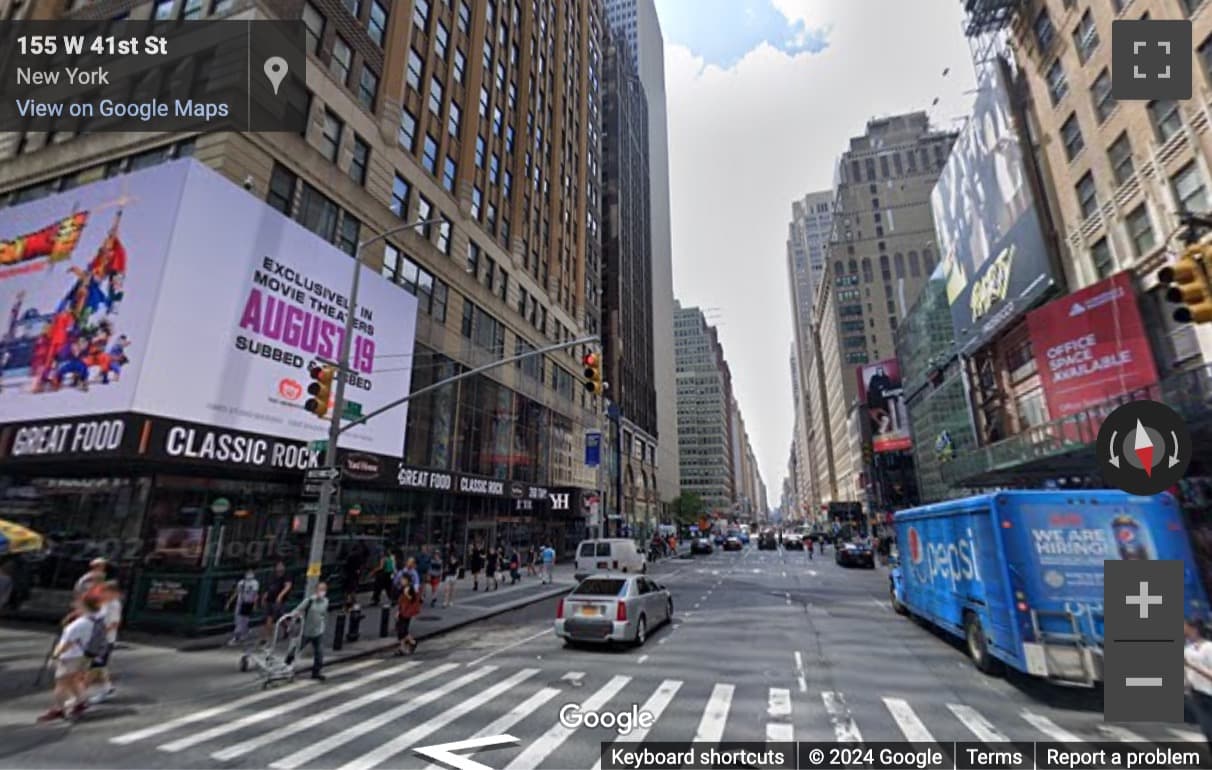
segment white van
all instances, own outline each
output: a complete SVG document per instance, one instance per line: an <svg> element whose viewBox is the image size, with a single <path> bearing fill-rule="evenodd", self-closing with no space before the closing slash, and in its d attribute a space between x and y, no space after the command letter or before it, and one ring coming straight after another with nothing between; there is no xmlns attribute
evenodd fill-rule
<svg viewBox="0 0 1212 770"><path fill-rule="evenodd" d="M601 572L617 571L625 573L646 573L646 557L637 547L634 541L627 539L597 539L582 541L577 550L574 576L579 581L594 573Z"/></svg>

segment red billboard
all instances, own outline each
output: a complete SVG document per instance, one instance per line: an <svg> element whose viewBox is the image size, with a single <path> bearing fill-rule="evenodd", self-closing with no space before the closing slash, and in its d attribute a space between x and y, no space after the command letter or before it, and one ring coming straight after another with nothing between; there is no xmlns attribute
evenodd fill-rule
<svg viewBox="0 0 1212 770"><path fill-rule="evenodd" d="M896 359L887 359L878 362L857 367L859 400L866 406L866 412L871 422L872 447L874 452L887 452L911 449L911 439L908 419L905 406L899 365Z"/></svg>
<svg viewBox="0 0 1212 770"><path fill-rule="evenodd" d="M1122 272L1029 313L1027 320L1034 353L1051 418L1056 419L1083 411L1100 403L1156 383L1157 375L1148 338L1137 304L1130 273Z"/></svg>

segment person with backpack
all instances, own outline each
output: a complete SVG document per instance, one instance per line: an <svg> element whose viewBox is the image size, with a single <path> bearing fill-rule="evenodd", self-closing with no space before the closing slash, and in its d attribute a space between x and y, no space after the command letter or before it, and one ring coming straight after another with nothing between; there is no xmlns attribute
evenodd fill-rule
<svg viewBox="0 0 1212 770"><path fill-rule="evenodd" d="M314 594L306 599L291 613L302 620L301 646L311 645L313 652L311 678L323 682L327 678L322 674L323 660L323 640L326 629L329 601L327 597L327 583L322 581L317 584ZM287 664L293 663L293 655L287 658Z"/></svg>
<svg viewBox="0 0 1212 770"><path fill-rule="evenodd" d="M510 576L511 580L511 585L517 584L520 579L520 573L521 557L515 545L511 549L511 553L509 563Z"/></svg>
<svg viewBox="0 0 1212 770"><path fill-rule="evenodd" d="M243 578L236 583L227 603L227 609L231 610L235 604L234 622L235 626L233 634L227 645L234 646L248 642L251 618L259 602L261 593L259 584L252 569L247 569Z"/></svg>
<svg viewBox="0 0 1212 770"><path fill-rule="evenodd" d="M410 625L413 618L420 614L422 603L420 588L409 581L405 581L400 592L397 607L397 620L396 627L398 643L397 656L401 656L413 653L417 646L417 642L410 632Z"/></svg>
<svg viewBox="0 0 1212 770"><path fill-rule="evenodd" d="M88 703L95 705L110 699L116 690L109 673L109 666L116 643L122 616L121 590L118 582L111 580L102 585L100 593L101 604L99 613L103 619L105 631L105 645L100 654L92 657L89 684L99 686L99 692L90 697Z"/></svg>
<svg viewBox="0 0 1212 770"><path fill-rule="evenodd" d="M104 651L107 637L104 617L100 615L101 604L99 592L88 592L80 598L77 609L65 618L63 630L51 656L55 664L55 674L52 707L37 718L39 722L79 716L88 706L85 696L88 669L92 660Z"/></svg>

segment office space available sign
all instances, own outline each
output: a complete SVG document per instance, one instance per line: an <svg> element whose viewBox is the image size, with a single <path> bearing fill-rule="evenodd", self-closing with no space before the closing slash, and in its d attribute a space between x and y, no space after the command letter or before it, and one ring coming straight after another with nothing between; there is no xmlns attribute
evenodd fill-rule
<svg viewBox="0 0 1212 770"><path fill-rule="evenodd" d="M1056 419L1082 411L1108 400L1154 384L1158 379L1149 341L1137 304L1130 273L1122 272L1061 299L1052 302L1028 314L1027 321L1038 370L1051 418Z"/></svg>

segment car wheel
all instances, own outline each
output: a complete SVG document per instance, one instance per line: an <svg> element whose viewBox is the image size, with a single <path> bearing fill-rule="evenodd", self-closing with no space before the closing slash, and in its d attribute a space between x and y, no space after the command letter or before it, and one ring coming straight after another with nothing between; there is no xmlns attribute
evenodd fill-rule
<svg viewBox="0 0 1212 770"><path fill-rule="evenodd" d="M965 638L968 651L976 668L986 674L995 675L1001 672L1001 662L992 657L988 650L987 641L979 619L975 613L968 613L965 617Z"/></svg>
<svg viewBox="0 0 1212 770"><path fill-rule="evenodd" d="M641 615L637 623L637 627L636 631L635 640L637 646L643 646L647 639L646 616Z"/></svg>
<svg viewBox="0 0 1212 770"><path fill-rule="evenodd" d="M578 646L577 642L567 637L564 641L563 645L565 649L574 649Z"/></svg>
<svg viewBox="0 0 1212 770"><path fill-rule="evenodd" d="M893 609L898 615L908 615L907 607L898 600L896 595L895 588L890 580L889 585L890 602Z"/></svg>
<svg viewBox="0 0 1212 770"><path fill-rule="evenodd" d="M671 598L667 600L667 604L666 608L667 612L667 622L672 623L673 615L673 603Z"/></svg>

